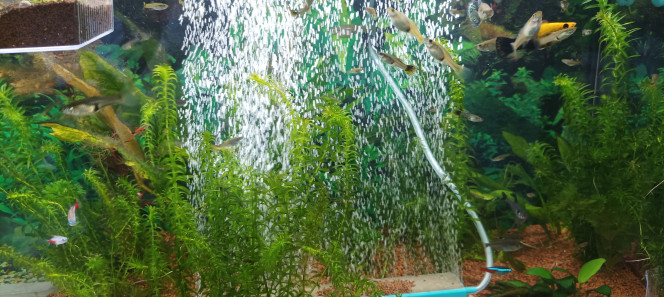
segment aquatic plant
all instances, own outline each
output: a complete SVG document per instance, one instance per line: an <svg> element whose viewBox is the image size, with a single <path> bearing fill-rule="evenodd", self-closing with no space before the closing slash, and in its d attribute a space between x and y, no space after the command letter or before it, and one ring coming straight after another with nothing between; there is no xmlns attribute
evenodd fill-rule
<svg viewBox="0 0 664 297"><path fill-rule="evenodd" d="M606 43L604 56L612 58L609 69L612 87L609 94L601 95L599 104L591 105L596 99L586 85L565 75L559 75L554 82L561 90L563 100L563 129L555 142L537 141L529 144L524 138L504 133L515 155L528 162L532 167L528 174L520 167L507 167L506 171L517 179L517 183L536 193L540 201L529 201L542 207L530 206L527 211L546 216L554 222L560 221L571 230L577 243L587 242L584 257L603 256L610 266L618 262L623 253L632 250L632 243L641 242L641 251L658 260L663 250L657 247L659 232L643 226L661 225L660 218L654 218L645 206L655 202L649 199L646 193L650 193L661 175L661 154L664 149L655 136L660 135L661 117L655 110L661 110L660 86L643 82L640 92L642 99L630 98L631 104L627 102L629 95L625 79L629 47L625 38L634 30L627 30L620 21L621 17L613 13L614 6L599 0L597 18L601 18L602 33L613 38L601 38Z"/></svg>
<svg viewBox="0 0 664 297"><path fill-rule="evenodd" d="M608 62L603 71L610 71L611 75L604 79L603 85L612 85L612 96L619 96L619 94L626 94L628 72L629 74L628 61L632 56L629 43L629 36L639 29L635 28L631 29L624 27L632 23L623 21L624 17L615 11L615 4L609 4L607 0L586 0L584 3L588 9L599 9L597 13L592 19L599 23L601 36L600 41L604 46L602 51L604 60ZM594 2L597 4L590 4Z"/></svg>
<svg viewBox="0 0 664 297"><path fill-rule="evenodd" d="M483 117L485 121L481 123L472 123L470 134L479 164L487 170L492 170L496 164L490 161L493 157L505 153L509 149L500 132L504 130L521 133L527 132L526 137L533 139L542 134L550 131L549 123L555 122L551 115L542 113L542 106L548 102L554 100L559 91L550 77L546 75L537 80L532 77L532 72L521 66L510 79L507 73L500 70L493 71L487 78L471 83L466 94L466 106L471 112ZM500 130L494 127L502 127Z"/></svg>
<svg viewBox="0 0 664 297"><path fill-rule="evenodd" d="M35 240L24 236L31 233L35 222L31 214L21 214L7 200L8 195L13 191L35 190L37 188L60 179L79 180L82 172L78 170L83 165L87 166L88 158L84 157L76 158L79 154L75 149L71 150L69 155L64 155L64 150L58 143L57 139L48 135L45 128L33 125L35 122L42 121L46 119L42 114L36 114L29 117L24 115L25 109L18 106L12 88L0 81L0 142L3 148L0 158L0 167L3 171L0 175L0 219L3 223L3 235L9 233L9 236L3 236L3 242L10 241L22 251L27 253L30 249L30 245Z"/></svg>
<svg viewBox="0 0 664 297"><path fill-rule="evenodd" d="M533 286L517 280L499 281L491 287L492 292L497 294L491 296L572 296L576 297L581 296L588 296L592 293L597 293L606 296L611 296L611 288L607 285L602 285L593 289L582 289L582 285L598 272L606 259L598 258L585 263L581 268L577 277L565 269L555 267L550 270L540 267L534 267L525 271L526 274L532 275L540 277ZM561 278L556 278L551 272L558 271L568 275Z"/></svg>
<svg viewBox="0 0 664 297"><path fill-rule="evenodd" d="M279 296L296 292L304 293L317 287L307 267L317 259L329 268L321 272L341 288L349 282L357 285L348 295L375 288L367 279L343 269L351 242L345 242L352 232L349 211L354 207L353 200L359 169L353 124L347 112L332 98L327 98L325 106L314 119L301 117L287 98L287 93L273 83L254 76L253 80L265 88L276 104L287 106L290 116L291 140L287 147L290 158L288 171L259 173L240 165L232 151L214 149L210 134L201 136L200 152L209 160L201 177L204 188L191 190L186 186L191 177L187 169L188 155L181 145L176 99L178 84L174 71L168 66L155 66L152 79L154 99L146 96L147 103L142 110L141 121L149 125L141 139L146 158L120 148L125 163L137 171L136 180L112 173L103 162L95 159L94 168L85 171L85 180L94 193L84 191L84 186L67 179L44 180L43 173L23 176L20 170L14 173L24 188L2 189L12 207L36 223L35 236L46 238L54 234L66 235L70 241L58 247L40 245L41 259L22 255L7 246L0 248L0 257L44 275L68 294L79 296L157 296L167 289L182 296L199 292L232 293L246 296L266 294ZM33 130L47 131L45 126L35 126L11 102L11 93L3 86L3 120L10 120L16 135L11 135L33 145L39 141ZM81 205L77 212L80 223L72 228L66 225L66 209L78 200ZM89 75L96 78L112 75L111 67L87 67ZM206 195L205 205L192 206L187 198L196 194ZM138 178L146 180L149 192L139 195ZM31 171L35 161L22 159L20 165ZM100 154L89 154L94 159L100 158ZM88 153L95 147L82 149Z"/></svg>

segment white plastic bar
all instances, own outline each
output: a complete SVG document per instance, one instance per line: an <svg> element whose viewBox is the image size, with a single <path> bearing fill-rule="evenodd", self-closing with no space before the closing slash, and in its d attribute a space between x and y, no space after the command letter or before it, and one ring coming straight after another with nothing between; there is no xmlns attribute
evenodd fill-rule
<svg viewBox="0 0 664 297"><path fill-rule="evenodd" d="M450 191L463 203L467 212L471 217L480 237L481 241L485 244L486 267L493 266L493 256L491 248L487 245L489 242L486 232L477 214L472 210L469 202L464 202L457 189L449 176L436 160L431 151L425 136L414 111L401 90L387 71L374 49L369 46L368 51L376 66L386 80L388 84L395 94L398 100L404 108L412 124L416 134L421 141L426 157L433 169ZM487 287L491 279L491 273L485 273L483 280L474 289L479 292Z"/></svg>
<svg viewBox="0 0 664 297"><path fill-rule="evenodd" d="M61 46L34 47L10 48L0 48L0 54L25 53L39 52L60 51L73 50L77 50L113 32L113 29L111 29L81 44Z"/></svg>

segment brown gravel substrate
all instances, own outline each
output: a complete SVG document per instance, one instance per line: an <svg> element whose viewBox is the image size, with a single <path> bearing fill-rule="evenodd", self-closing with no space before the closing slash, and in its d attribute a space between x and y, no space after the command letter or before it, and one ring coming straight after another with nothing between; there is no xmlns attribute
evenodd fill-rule
<svg viewBox="0 0 664 297"><path fill-rule="evenodd" d="M541 226L528 226L522 234L523 242L537 248L524 247L519 251L511 253L514 258L524 262L527 269L537 266L549 269L556 267L565 269L576 275L584 263L575 258L576 245L566 232L552 239L548 238ZM605 284L611 287L613 297L621 297L644 296L645 292L645 287L640 279L629 269L623 265L618 265L611 269L603 268L585 284L582 288L595 288ZM467 286L473 286L479 283L485 274L479 269L485 266L485 262L473 260L468 260L463 262L463 283ZM533 285L538 278L521 272L514 271L508 275L498 276L493 275L491 283L494 283L499 280L509 280L516 279ZM555 277L563 277L564 273L557 271L553 273ZM475 296L491 296L487 290ZM508 265L499 262L495 265Z"/></svg>
<svg viewBox="0 0 664 297"><path fill-rule="evenodd" d="M390 256L380 252L374 257L378 267L386 267L386 269L377 269L370 275L365 276L372 279L406 276L414 276L424 274L435 273L435 266L428 260L429 258L420 247L416 247L411 250L404 245L397 245ZM386 294L410 293L415 282L403 280L391 280L389 281L376 281L375 283L380 290ZM318 295L327 297L338 296L338 292L331 288L327 288L319 291ZM321 285L329 283L327 277L317 279L317 282ZM324 267L318 264L313 265L315 271L323 271Z"/></svg>

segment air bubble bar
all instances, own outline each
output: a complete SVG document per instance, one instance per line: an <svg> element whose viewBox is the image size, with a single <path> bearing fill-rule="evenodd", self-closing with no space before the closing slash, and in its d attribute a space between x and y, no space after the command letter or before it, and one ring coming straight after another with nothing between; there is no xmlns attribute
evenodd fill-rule
<svg viewBox="0 0 664 297"><path fill-rule="evenodd" d="M368 46L369 54L373 60L375 65L383 76L401 104L404 108L412 124L416 134L421 141L427 159L438 176L447 187L464 205L467 212L471 217L481 239L485 246L486 267L493 266L493 262L492 251L490 247L486 246L489 242L486 232L480 220L477 215L471 208L471 203L463 201L456 187L449 176L437 161L431 151L425 136L414 111L401 90L387 71L374 49ZM474 287L467 287L456 289L427 292L413 293L408 293L399 295L405 297L416 297L465 296L469 293L476 293L481 291L487 287L491 279L491 273L486 273L480 284ZM395 295L384 296L387 297L395 297Z"/></svg>

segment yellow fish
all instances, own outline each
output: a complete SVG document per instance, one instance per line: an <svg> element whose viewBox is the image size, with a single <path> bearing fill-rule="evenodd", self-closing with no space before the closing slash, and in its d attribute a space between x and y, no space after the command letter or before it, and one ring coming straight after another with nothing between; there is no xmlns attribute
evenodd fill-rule
<svg viewBox="0 0 664 297"><path fill-rule="evenodd" d="M569 28L574 28L576 24L575 22L556 22L552 23L542 23L539 30L538 35L537 33L537 38L540 38L545 36L553 32L554 32Z"/></svg>
<svg viewBox="0 0 664 297"><path fill-rule="evenodd" d="M145 3L144 1L144 8L153 10L158 11L164 10L168 8L168 5L163 3Z"/></svg>

